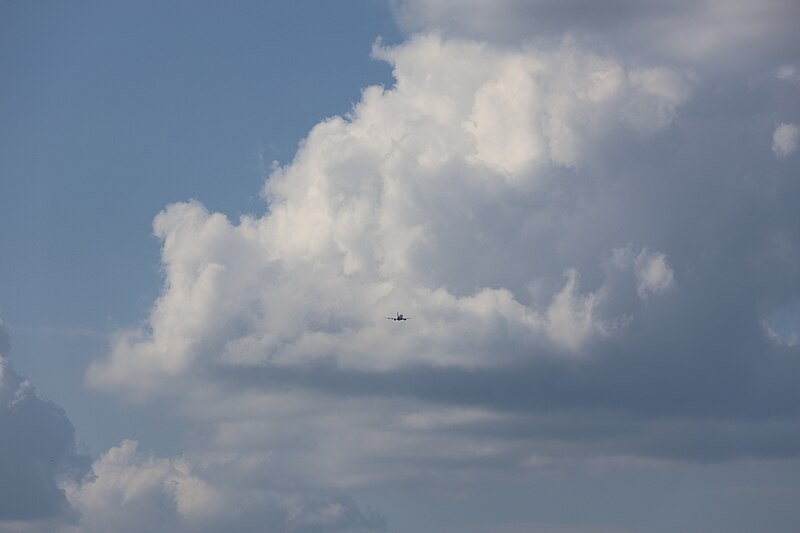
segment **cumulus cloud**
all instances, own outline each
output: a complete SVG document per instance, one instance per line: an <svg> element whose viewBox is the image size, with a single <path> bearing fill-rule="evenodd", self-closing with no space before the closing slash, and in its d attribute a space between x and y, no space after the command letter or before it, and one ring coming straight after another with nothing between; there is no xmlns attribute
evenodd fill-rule
<svg viewBox="0 0 800 533"><path fill-rule="evenodd" d="M349 500L329 495L316 497L294 492L262 490L241 492L241 487L232 487L223 479L204 479L214 477L208 470L216 462L206 460L201 463L185 458L159 458L140 454L136 441L126 440L97 459L92 466L92 478L82 483L66 485L68 501L81 513L81 522L74 528L83 533L99 531L218 531L234 529L240 531L313 532L345 530L378 530L382 528L382 518L372 511L364 513Z"/></svg>
<svg viewBox="0 0 800 533"><path fill-rule="evenodd" d="M631 244L614 248L612 255L613 265L623 269L633 269L636 279L636 287L638 296L643 300L650 295L663 294L674 287L674 274L668 263L666 254L659 252L653 252L644 247L637 253Z"/></svg>
<svg viewBox="0 0 800 533"><path fill-rule="evenodd" d="M796 125L792 123L781 123L776 128L773 134L773 138L772 149L777 158L785 159L796 151L800 142L800 128Z"/></svg>
<svg viewBox="0 0 800 533"><path fill-rule="evenodd" d="M716 460L743 457L796 457L800 452L791 420L798 415L796 347L772 341L763 318L800 295L798 263L795 166L774 164L762 144L769 125L736 95L718 99L714 79L654 60L635 60L587 48L585 39L561 36L548 46L455 38L446 33L418 35L395 47L376 46L373 55L392 64L396 81L392 87L367 87L350 114L317 123L300 145L293 160L274 169L264 184L265 213L232 221L194 201L168 205L152 225L161 246L164 287L142 327L119 332L107 357L94 362L86 373L90 386L140 399L162 394L209 437L195 452L210 461L141 459L124 443L122 472L155 471L148 493L176 501L175 482L188 483L212 498L268 492L274 514L307 525L342 515L371 524L368 514L324 498L309 511L292 515L278 486L334 492L399 482L461 480L463 476L556 464L578 464L622 456L633 461ZM699 53L710 58L754 7L737 5ZM670 32L697 12L682 3ZM385 320L397 311L414 317L404 324ZM175 505L169 509L173 526L187 519ZM768 2L767 17L754 26L779 24ZM484 3L464 13L478 21ZM641 19L656 25L651 4ZM720 18L720 3L705 6ZM92 502L77 491L76 502Z"/></svg>
<svg viewBox="0 0 800 533"><path fill-rule="evenodd" d="M71 511L60 483L70 479L80 479L86 468L86 459L76 451L75 434L73 426L60 407L49 401L39 398L31 381L17 374L5 356L10 348L8 329L4 322L0 319L0 459L0 528L12 521L23 523L47 520L65 520L71 518Z"/></svg>
<svg viewBox="0 0 800 533"><path fill-rule="evenodd" d="M137 457L137 443L125 440L119 447L112 448L92 464L92 477L84 483L66 487L70 502L82 513L81 529L85 531L130 531L146 529L150 531L175 530L177 523L186 522L196 527L218 509L218 496L210 486L192 474L184 461Z"/></svg>
<svg viewBox="0 0 800 533"><path fill-rule="evenodd" d="M633 143L667 127L688 94L688 81L679 73L664 69L629 69L610 58L588 53L568 43L554 53L500 49L484 44L427 36L390 49L377 48L374 54L393 63L397 80L395 88L369 87L349 117L326 120L311 131L291 164L276 169L263 189L270 210L263 218L243 217L237 225L193 202L170 206L155 219L154 232L164 242L162 258L166 279L165 291L153 308L147 330L123 332L116 340L110 359L94 364L87 377L94 386L140 390L161 379L187 374L208 361L295 364L326 357L349 367L389 368L413 362L490 367L512 355L492 353L492 344L505 335L524 345L554 344L568 351L578 350L590 335L604 330L603 319L594 309L602 294L578 294L575 273L549 287L549 295L532 307L521 302L529 297L522 288L536 275L525 271L538 240L536 218L550 216L546 204L536 211L506 211L510 197L540 202L570 178L562 173L581 167L608 135L629 137ZM402 307L418 315L420 328L411 339L386 331L382 316ZM557 279L576 265L564 263L551 272Z"/></svg>
<svg viewBox="0 0 800 533"><path fill-rule="evenodd" d="M230 486L230 480L216 479L210 471L220 460L204 460L201 464L188 458L161 458L140 454L136 441L127 440L110 449L92 464L92 478L83 482L67 485L66 492L69 501L80 513L81 519L75 530L84 533L112 531L123 533L129 531L191 531L195 532L233 530L237 531L314 532L345 530L377 530L383 527L382 517L371 511L363 512L349 500L330 495L316 496L285 491L263 490L242 491L241 487Z"/></svg>
<svg viewBox="0 0 800 533"><path fill-rule="evenodd" d="M661 253L651 253L644 249L635 260L635 268L637 280L637 291L640 297L644 300L650 294L656 294L663 293L672 288L674 284L674 279L673 272L667 263L665 254Z"/></svg>
<svg viewBox="0 0 800 533"><path fill-rule="evenodd" d="M785 0L769 0L760 2L729 0L676 1L672 2L624 0L601 4L585 0L501 0L494 2L475 0L464 2L448 0L394 0L392 4L400 24L408 31L437 31L456 36L491 40L497 42L513 42L528 41L544 43L560 40L564 34L576 35L598 46L611 46L618 52L640 57L689 63L731 67L769 58L780 61L794 60L800 44L794 33L792 23L800 14L798 3Z"/></svg>

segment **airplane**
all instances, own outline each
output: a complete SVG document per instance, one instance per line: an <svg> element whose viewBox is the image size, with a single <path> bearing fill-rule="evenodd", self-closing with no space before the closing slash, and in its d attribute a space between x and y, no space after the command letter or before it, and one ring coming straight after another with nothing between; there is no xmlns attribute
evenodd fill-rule
<svg viewBox="0 0 800 533"><path fill-rule="evenodd" d="M396 313L396 317L386 317L387 319L395 321L405 321L410 319L413 317L407 317L400 313Z"/></svg>

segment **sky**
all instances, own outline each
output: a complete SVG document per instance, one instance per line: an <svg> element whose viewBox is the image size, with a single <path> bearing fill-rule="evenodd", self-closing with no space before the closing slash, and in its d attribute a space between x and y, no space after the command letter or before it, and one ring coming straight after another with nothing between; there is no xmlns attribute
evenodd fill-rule
<svg viewBox="0 0 800 533"><path fill-rule="evenodd" d="M795 31L800 5L790 0L613 1L600 4L583 0L356 0L345 2L24 2L0 3L0 531L70 533L153 531L309 533L335 531L521 533L794 532L800 521L800 222L800 35ZM398 312L412 320L389 321Z"/></svg>

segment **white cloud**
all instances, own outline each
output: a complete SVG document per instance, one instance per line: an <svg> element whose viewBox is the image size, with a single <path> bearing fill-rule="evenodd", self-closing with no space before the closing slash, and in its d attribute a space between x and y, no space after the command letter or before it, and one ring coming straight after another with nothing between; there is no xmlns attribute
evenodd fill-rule
<svg viewBox="0 0 800 533"><path fill-rule="evenodd" d="M186 523L197 527L220 509L220 495L204 481L191 474L188 464L184 461L141 457L137 455L137 443L129 440L109 450L92 465L93 476L83 484L67 485L67 495L71 503L81 514L81 530L86 531L170 531L175 529L178 524Z"/></svg>
<svg viewBox="0 0 800 533"><path fill-rule="evenodd" d="M272 522L287 530L348 521L378 523L338 499L313 502L275 487L297 487L298 493L360 489L402 482L448 483L483 471L513 471L522 464L568 464L573 457L708 457L710 441L681 435L677 443L647 429L665 417L738 417L735 386L750 368L736 350L761 346L761 328L747 328L757 294L765 299L795 283L796 269L783 269L776 278L768 256L752 271L748 257L774 225L781 230L791 216L783 204L768 217L752 215L752 199L762 192L740 177L750 146L731 152L732 124L752 124L751 116L719 117L715 106L683 105L710 80L650 61L627 62L612 54L589 52L581 39L559 37L555 46L502 45L420 34L397 47L375 49L372 54L393 64L396 85L366 88L351 113L316 124L289 163L276 166L263 187L266 213L230 220L195 201L170 205L154 219L154 233L162 242L164 286L143 327L119 332L107 357L94 363L86 374L91 386L142 399L163 395L206 436L186 458L163 460L130 455L117 470L103 470L111 455L95 465L108 475L105 493L119 499L133 485L148 488L140 493L171 502L169 523L179 530L193 513L179 510L173 481L189 480L226 510L232 497L270 510ZM760 385L752 394L755 410L768 411L779 398ZM745 439L724 454L777 453ZM74 494L86 509L101 509L86 484ZM404 324L385 320L397 311L414 317ZM685 390L693 402L674 402L674 390ZM729 279L754 280L752 288L730 283ZM720 367L731 380L717 386ZM758 431L758 423L736 431ZM712 319L715 327L695 327Z"/></svg>
<svg viewBox="0 0 800 533"><path fill-rule="evenodd" d="M792 123L780 123L774 131L773 138L772 149L777 158L784 159L793 154L797 149L800 142L800 128L796 125Z"/></svg>
<svg viewBox="0 0 800 533"><path fill-rule="evenodd" d="M80 514L80 523L65 530L85 533L112 531L123 533L129 531L190 531L195 532L228 530L289 532L296 531L324 531L354 528L366 531L382 528L382 519L372 512L365 514L349 500L327 496L314 497L286 490L249 490L231 483L231 475L237 475L234 468L226 468L234 459L229 456L204 460L204 465L188 458L161 458L143 455L137 451L138 443L126 439L117 447L113 447L95 461L92 467L92 476L81 482L65 485L68 500ZM212 470L223 465L224 477L216 477Z"/></svg>
<svg viewBox="0 0 800 533"><path fill-rule="evenodd" d="M615 247L612 253L612 263L615 267L625 270L633 269L636 280L636 290L640 299L645 300L651 295L658 295L663 294L674 288L674 272L668 263L666 253L652 251L645 247L637 252L633 246L629 245Z"/></svg>
<svg viewBox="0 0 800 533"><path fill-rule="evenodd" d="M0 457L13 459L0 487L18 500L0 498L0 512L34 502L30 517L48 517L72 507L81 513L73 524L27 520L0 523L2 529L77 533L143 531L257 531L296 532L382 528L382 517L360 507L346 493L405 484L415 490L458 492L528 467L549 470L659 461L797 457L797 314L752 318L798 294L796 207L797 180L748 180L767 151L740 141L755 136L749 98L707 73L703 67L772 68L796 47L797 2L641 2L622 0L610 8L595 2L410 0L396 3L409 27L440 30L372 53L394 66L395 86L366 88L350 115L326 119L313 128L290 163L275 166L262 191L267 212L231 220L196 201L171 204L154 219L153 232L162 243L164 287L143 325L117 333L107 356L91 365L85 378L92 387L143 400L153 397L194 425L186 454L169 458L147 455L128 439L95 459L92 477L59 485L41 450L12 439L27 432L56 447L67 465L75 462L71 424L57 407L36 397L31 383L0 364ZM781 123L773 138L774 155L785 159L798 148L797 125ZM797 69L783 66L776 76L793 82ZM397 311L414 317L404 324L385 320ZM775 167L793 177L795 158ZM33 479L30 492L8 490ZM9 348L0 322L0 353ZM700 104L685 105L700 90Z"/></svg>
<svg viewBox="0 0 800 533"><path fill-rule="evenodd" d="M635 259L634 265L637 281L637 291L641 299L645 299L652 294L661 294L673 288L674 284L674 274L667 262L666 254L660 253L653 253L645 248L641 252Z"/></svg>
<svg viewBox="0 0 800 533"><path fill-rule="evenodd" d="M603 296L601 292L584 295L577 294L577 273L570 269L567 273L567 281L562 291L557 294L547 311L548 322L547 326L549 334L559 343L576 352L586 340L594 335L608 334L608 327L596 318L598 305Z"/></svg>
<svg viewBox="0 0 800 533"><path fill-rule="evenodd" d="M490 353L500 335L523 347L549 342L577 351L591 332L603 331L602 319L594 309L600 294L576 294L574 274L564 284L552 285L543 313L519 301L525 294L508 289L497 269L513 263L524 267L529 251L517 246L526 238L520 232L534 213L521 212L497 226L495 216L510 195L535 199L561 184L552 182L554 169L581 167L609 135L635 138L667 127L688 94L688 84L681 74L664 68L628 69L610 57L597 56L567 42L554 52L500 48L478 43L421 36L402 45L373 52L393 64L397 83L393 89L368 88L348 118L331 118L312 129L291 164L276 169L263 189L270 208L263 218L243 217L237 225L193 202L171 205L154 220L154 232L163 242L165 290L152 309L146 329L123 332L116 338L111 356L89 368L88 381L95 386L145 394L160 380L186 375L207 362L296 364L329 357L348 367L391 368L414 361L465 366L496 366L510 356ZM381 319L396 310L419 316L413 337L388 329ZM511 239L500 249L492 248L502 238ZM575 265L563 264L556 271L566 272Z"/></svg>

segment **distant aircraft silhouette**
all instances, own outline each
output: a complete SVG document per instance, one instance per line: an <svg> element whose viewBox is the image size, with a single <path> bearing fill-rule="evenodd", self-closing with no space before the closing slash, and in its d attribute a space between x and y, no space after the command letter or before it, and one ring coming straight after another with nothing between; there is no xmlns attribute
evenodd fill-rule
<svg viewBox="0 0 800 533"><path fill-rule="evenodd" d="M410 319L413 317L407 317L402 314L403 313L398 313L397 312L396 317L386 317L387 319L395 321L405 321Z"/></svg>

